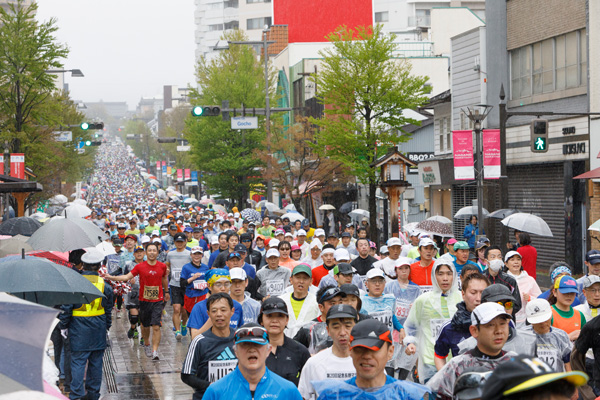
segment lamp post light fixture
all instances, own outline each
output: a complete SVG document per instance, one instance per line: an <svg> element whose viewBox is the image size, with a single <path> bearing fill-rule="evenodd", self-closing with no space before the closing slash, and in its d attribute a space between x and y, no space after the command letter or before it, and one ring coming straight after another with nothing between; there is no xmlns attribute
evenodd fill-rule
<svg viewBox="0 0 600 400"><path fill-rule="evenodd" d="M477 220L479 227L483 227L483 164L483 159L482 138L481 138L483 122L494 106L479 104L462 110L463 113L472 121L476 139L476 167L475 171L476 175L477 191ZM478 229L478 233L483 230Z"/></svg>
<svg viewBox="0 0 600 400"><path fill-rule="evenodd" d="M63 69L60 69L56 70L47 70L44 72L49 73L60 73L71 72L71 76L74 77L84 77L84 75L80 69L71 69L67 70Z"/></svg>

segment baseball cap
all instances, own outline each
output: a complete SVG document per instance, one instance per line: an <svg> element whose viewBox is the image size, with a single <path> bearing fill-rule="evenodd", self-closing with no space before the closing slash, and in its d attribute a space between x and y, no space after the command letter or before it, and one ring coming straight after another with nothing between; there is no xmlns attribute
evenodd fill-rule
<svg viewBox="0 0 600 400"><path fill-rule="evenodd" d="M136 246L135 245L134 252L140 251L144 251L144 247L142 246L138 246L140 245Z"/></svg>
<svg viewBox="0 0 600 400"><path fill-rule="evenodd" d="M270 240L268 245L269 245L270 248L277 248L280 243L281 242L277 239L274 238Z"/></svg>
<svg viewBox="0 0 600 400"><path fill-rule="evenodd" d="M513 250L506 253L504 260L505 263L511 258L514 256L519 256L517 257L522 258L520 254L516 251Z"/></svg>
<svg viewBox="0 0 600 400"><path fill-rule="evenodd" d="M591 250L586 253L586 261L593 265L599 263L600 263L600 251L596 250Z"/></svg>
<svg viewBox="0 0 600 400"><path fill-rule="evenodd" d="M327 235L327 238L333 237L336 238L339 236L334 232L331 232Z"/></svg>
<svg viewBox="0 0 600 400"><path fill-rule="evenodd" d="M289 315L287 306L283 299L276 297L270 297L264 300L261 306L259 318L260 323L260 317L264 314L281 313L285 315Z"/></svg>
<svg viewBox="0 0 600 400"><path fill-rule="evenodd" d="M475 308L471 314L471 325L484 325L490 322L497 317L502 316L508 319L512 318L510 314L506 313L505 308L501 305L497 303L493 302L487 302L479 305Z"/></svg>
<svg viewBox="0 0 600 400"><path fill-rule="evenodd" d="M319 228L315 230L314 235L315 237L324 236L325 236L325 231L323 229Z"/></svg>
<svg viewBox="0 0 600 400"><path fill-rule="evenodd" d="M81 260L83 263L90 264L97 264L101 263L104 259L105 257L103 253L98 250L94 248L93 248L89 250L88 250L81 256Z"/></svg>
<svg viewBox="0 0 600 400"><path fill-rule="evenodd" d="M387 245L386 247L385 245L380 248L380 254L389 254L389 250Z"/></svg>
<svg viewBox="0 0 600 400"><path fill-rule="evenodd" d="M434 241L430 238L422 238L424 239L420 239L418 247L419 248L430 245L434 247L434 248L438 248L437 247Z"/></svg>
<svg viewBox="0 0 600 400"><path fill-rule="evenodd" d="M214 236L211 239L210 243L211 245L214 244L219 244L219 242L218 237Z"/></svg>
<svg viewBox="0 0 600 400"><path fill-rule="evenodd" d="M505 362L499 364L487 380L485 384L481 398L488 400L500 400L512 394L531 390L559 380L565 380L577 387L585 385L589 379L587 374L579 371L563 372L556 372L543 361L536 357L531 357L524 355L518 355Z"/></svg>
<svg viewBox="0 0 600 400"><path fill-rule="evenodd" d="M385 278L384 272L381 269L377 268L373 268L369 270L366 275L367 280L378 277Z"/></svg>
<svg viewBox="0 0 600 400"><path fill-rule="evenodd" d="M164 225L162 225L160 229L162 231L166 231L168 230L168 226Z"/></svg>
<svg viewBox="0 0 600 400"><path fill-rule="evenodd" d="M339 289L339 287L330 287L329 289L325 290L317 300L319 304L323 304L326 301L328 301L338 296L346 297L346 294Z"/></svg>
<svg viewBox="0 0 600 400"><path fill-rule="evenodd" d="M235 331L234 340L234 344L245 343L252 343L261 345L265 345L269 343L268 335L265 328L255 323L247 323L242 326Z"/></svg>
<svg viewBox="0 0 600 400"><path fill-rule="evenodd" d="M364 347L373 351L379 351L385 342L392 344L392 339L390 331L388 327L377 319L368 319L359 322L352 328L350 336L350 348L359 347Z"/></svg>
<svg viewBox="0 0 600 400"><path fill-rule="evenodd" d="M336 261L349 260L351 259L349 252L344 248L339 248L334 251L334 257Z"/></svg>
<svg viewBox="0 0 600 400"><path fill-rule="evenodd" d="M394 268L396 268L406 265L410 266L412 263L412 259L411 259L407 257L399 257L395 262L394 264Z"/></svg>
<svg viewBox="0 0 600 400"><path fill-rule="evenodd" d="M552 318L552 311L551 307L549 303L546 299L539 298L535 298L528 302L526 308L526 313L527 321L531 324L535 324L545 322Z"/></svg>
<svg viewBox="0 0 600 400"><path fill-rule="evenodd" d="M194 227L192 231L193 233L197 233L202 232L201 228L197 227Z"/></svg>
<svg viewBox="0 0 600 400"><path fill-rule="evenodd" d="M174 241L182 241L187 242L187 238L185 234L180 232L174 235Z"/></svg>
<svg viewBox="0 0 600 400"><path fill-rule="evenodd" d="M280 257L280 253L279 252L276 248L272 248L267 251L266 256L267 259L271 257Z"/></svg>
<svg viewBox="0 0 600 400"><path fill-rule="evenodd" d="M198 246L195 246L191 248L190 253L192 254L199 253L203 253L203 251L202 247Z"/></svg>
<svg viewBox="0 0 600 400"><path fill-rule="evenodd" d="M119 247L123 246L123 241L122 239L117 237L118 238L115 238L112 242L113 246L121 246Z"/></svg>
<svg viewBox="0 0 600 400"><path fill-rule="evenodd" d="M293 276L299 273L304 273L308 275L310 277L312 277L312 272L310 266L306 264L302 263L295 266L292 272L292 276Z"/></svg>
<svg viewBox="0 0 600 400"><path fill-rule="evenodd" d="M563 274L572 275L571 270L569 266L565 265L560 265L551 270L550 277L551 277L551 281L555 281L555 280L559 275Z"/></svg>
<svg viewBox="0 0 600 400"><path fill-rule="evenodd" d="M515 300L509 288L501 284L492 284L486 288L482 291L481 300L482 303L489 302L494 302L511 300L514 302Z"/></svg>
<svg viewBox="0 0 600 400"><path fill-rule="evenodd" d="M337 318L351 318L356 321L358 318L358 314L355 308L347 304L338 304L331 307L328 311L326 317L326 321Z"/></svg>
<svg viewBox="0 0 600 400"><path fill-rule="evenodd" d="M231 280L241 280L243 281L247 279L247 275L243 268L233 268L229 270Z"/></svg>
<svg viewBox="0 0 600 400"><path fill-rule="evenodd" d="M303 229L299 229L297 232L297 236L306 236L307 234L307 232Z"/></svg>
<svg viewBox="0 0 600 400"><path fill-rule="evenodd" d="M125 238L125 240L130 239L132 239L137 242L138 239L136 235L134 234L128 234Z"/></svg>
<svg viewBox="0 0 600 400"><path fill-rule="evenodd" d="M302 220L301 224L304 228L304 226L309 226L310 224L309 220L308 219L304 219L305 220Z"/></svg>
<svg viewBox="0 0 600 400"><path fill-rule="evenodd" d="M344 284L340 286L340 290L348 295L353 295L359 298L360 298L360 292L357 286L353 284Z"/></svg>
<svg viewBox="0 0 600 400"><path fill-rule="evenodd" d="M154 238L153 240L152 238L152 243L156 243L161 244L162 242L163 241L159 238Z"/></svg>
<svg viewBox="0 0 600 400"><path fill-rule="evenodd" d="M193 231L193 229L192 228L188 226L188 228L187 226L184 230L184 232L187 232L192 233Z"/></svg>
<svg viewBox="0 0 600 400"><path fill-rule="evenodd" d="M387 244L386 242L388 248L394 246L402 246L402 241L399 239L401 238L393 237L389 239L388 238Z"/></svg>
<svg viewBox="0 0 600 400"><path fill-rule="evenodd" d="M448 245L452 245L456 243L457 243L457 239L453 238L449 238L451 239L448 239L447 243Z"/></svg>
<svg viewBox="0 0 600 400"><path fill-rule="evenodd" d="M489 246L490 245L490 241L488 238L484 237L481 237L477 242L475 247L477 250L485 246Z"/></svg>
<svg viewBox="0 0 600 400"><path fill-rule="evenodd" d="M245 245L241 244L239 244L234 247L234 252L243 253L247 253L247 249Z"/></svg>
<svg viewBox="0 0 600 400"><path fill-rule="evenodd" d="M354 225L353 223L348 223L347 225L346 223L346 228L350 228L355 226Z"/></svg>
<svg viewBox="0 0 600 400"><path fill-rule="evenodd" d="M158 230L154 230L151 232L151 236L160 236L160 231Z"/></svg>
<svg viewBox="0 0 600 400"><path fill-rule="evenodd" d="M419 231L415 230L412 230L409 234L409 236L413 237L412 236L418 237L419 235Z"/></svg>
<svg viewBox="0 0 600 400"><path fill-rule="evenodd" d="M469 250L469 246L467 242L463 241L457 241L454 245L454 249L455 251L460 249L463 250Z"/></svg>
<svg viewBox="0 0 600 400"><path fill-rule="evenodd" d="M142 237L141 242L142 244L149 243L150 243L151 239L150 237L145 235L145 236Z"/></svg>
<svg viewBox="0 0 600 400"><path fill-rule="evenodd" d="M229 260L233 258L237 258L241 259L242 258L240 254L241 253L236 252L232 252L228 254L227 259Z"/></svg>
<svg viewBox="0 0 600 400"><path fill-rule="evenodd" d="M291 251L294 252L292 251L296 251L300 250L301 252L302 248L299 245L295 244L291 246Z"/></svg>
<svg viewBox="0 0 600 400"><path fill-rule="evenodd" d="M127 225L123 223L118 223L117 225L117 229L126 229L127 227Z"/></svg>
<svg viewBox="0 0 600 400"><path fill-rule="evenodd" d="M559 292L564 294L571 293L578 293L577 282L571 276L565 275L559 279L555 281L554 286L555 289L558 289Z"/></svg>
<svg viewBox="0 0 600 400"><path fill-rule="evenodd" d="M585 276L582 281L583 288L586 289L590 287L594 284L596 283L600 283L600 277L599 277L595 275L587 275L589 276Z"/></svg>
<svg viewBox="0 0 600 400"><path fill-rule="evenodd" d="M333 274L335 275L340 274L345 275L354 274L354 270L352 266L350 264L346 263L338 263L333 269Z"/></svg>
<svg viewBox="0 0 600 400"><path fill-rule="evenodd" d="M276 229L274 233L275 236L282 234L285 235L286 232L282 229L278 228L280 229Z"/></svg>
<svg viewBox="0 0 600 400"><path fill-rule="evenodd" d="M341 235L342 238L346 237L350 238L352 237L350 233L348 232L343 232Z"/></svg>

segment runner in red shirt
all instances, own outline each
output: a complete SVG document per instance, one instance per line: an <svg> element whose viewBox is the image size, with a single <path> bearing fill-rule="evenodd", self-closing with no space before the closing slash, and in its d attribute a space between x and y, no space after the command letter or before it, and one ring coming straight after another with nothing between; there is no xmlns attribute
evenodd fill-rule
<svg viewBox="0 0 600 400"><path fill-rule="evenodd" d="M165 302L169 300L168 285L168 267L163 263L157 261L159 251L157 243L149 243L146 249L147 261L137 264L132 271L125 275L117 276L106 275L105 279L116 281L128 281L139 275L140 288L139 292L140 306L139 315L142 328L142 336L144 340L146 355L156 361L159 361L158 348L161 338L161 322L162 312ZM150 347L150 327L152 327L152 344Z"/></svg>
<svg viewBox="0 0 600 400"><path fill-rule="evenodd" d="M410 265L410 273L409 280L420 286L432 286L431 273L435 261L433 258L437 251L435 244L431 238L424 238L420 240L418 250L420 254L420 260Z"/></svg>

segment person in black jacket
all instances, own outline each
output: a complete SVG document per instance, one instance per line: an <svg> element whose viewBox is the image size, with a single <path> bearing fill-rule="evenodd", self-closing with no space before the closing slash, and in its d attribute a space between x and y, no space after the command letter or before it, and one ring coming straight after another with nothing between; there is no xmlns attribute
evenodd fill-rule
<svg viewBox="0 0 600 400"><path fill-rule="evenodd" d="M509 289L515 300L512 313L513 319L517 312L522 308L520 292L516 280L503 271L504 264L502 260L502 250L497 246L491 246L486 249L485 256L488 266L488 268L484 271L484 275L487 277L491 284L501 284Z"/></svg>
<svg viewBox="0 0 600 400"><path fill-rule="evenodd" d="M240 241L247 249L247 253L245 258L245 262L251 265L254 265L257 272L261 266L262 257L261 253L257 251L252 248L252 244L253 238L251 233L244 233L240 235Z"/></svg>

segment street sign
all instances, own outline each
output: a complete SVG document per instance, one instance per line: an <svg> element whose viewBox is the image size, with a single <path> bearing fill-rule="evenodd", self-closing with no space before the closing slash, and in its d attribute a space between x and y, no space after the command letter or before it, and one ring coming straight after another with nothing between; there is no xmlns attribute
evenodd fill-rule
<svg viewBox="0 0 600 400"><path fill-rule="evenodd" d="M184 146L177 146L177 151L180 152L186 152L190 151L191 147L192 146L186 145L182 145Z"/></svg>
<svg viewBox="0 0 600 400"><path fill-rule="evenodd" d="M258 127L258 117L235 117L231 118L231 129L257 129Z"/></svg>
<svg viewBox="0 0 600 400"><path fill-rule="evenodd" d="M85 148L79 148L78 150L77 148L78 154L84 154L85 152Z"/></svg>
<svg viewBox="0 0 600 400"><path fill-rule="evenodd" d="M70 131L54 131L53 133L55 136L55 141L60 142L68 142L72 141L72 132Z"/></svg>

